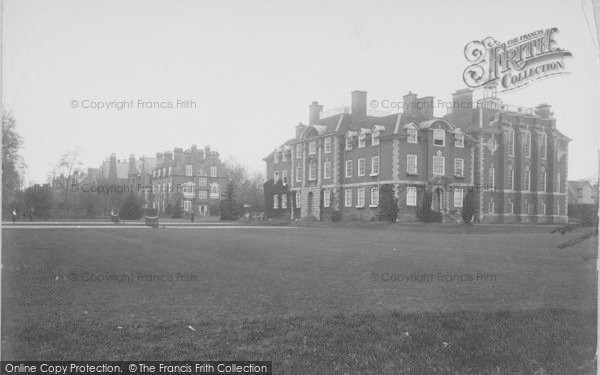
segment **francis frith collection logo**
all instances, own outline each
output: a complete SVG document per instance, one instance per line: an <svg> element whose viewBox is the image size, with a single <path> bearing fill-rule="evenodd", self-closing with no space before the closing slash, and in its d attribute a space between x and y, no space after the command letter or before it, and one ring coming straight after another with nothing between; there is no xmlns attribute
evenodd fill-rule
<svg viewBox="0 0 600 375"><path fill-rule="evenodd" d="M522 87L536 80L555 75L567 74L564 59L573 56L569 51L559 48L555 38L558 28L550 28L545 30L541 29L509 40L505 42L499 42L492 37L488 37L480 41L473 41L466 45L464 52L466 58L471 64L464 70L463 77L464 82L471 88L476 88L491 84L498 85L500 91L506 91Z"/></svg>

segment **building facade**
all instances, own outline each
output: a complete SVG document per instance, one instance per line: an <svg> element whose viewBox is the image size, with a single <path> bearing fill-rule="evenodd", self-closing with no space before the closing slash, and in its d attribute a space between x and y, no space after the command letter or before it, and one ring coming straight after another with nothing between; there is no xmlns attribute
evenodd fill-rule
<svg viewBox="0 0 600 375"><path fill-rule="evenodd" d="M173 215L177 209L186 216L192 213L198 216L206 216L217 213L221 197L222 189L226 187L227 177L225 168L219 157L219 153L211 150L207 145L204 149L199 149L194 145L189 149L185 151L181 148L175 148L172 152L156 153L156 163L152 171L152 188L151 205L162 215Z"/></svg>
<svg viewBox="0 0 600 375"><path fill-rule="evenodd" d="M322 106L315 102L309 106L309 121L307 125L299 124L296 128L296 137L275 150L265 158L267 169L267 178L286 186L289 192L273 196L273 210L289 210L294 218L313 216L319 219L328 219L337 210L344 220L377 220L380 214L379 197L387 189L392 190L397 200L400 218L414 219L426 189L432 192L433 208L447 215L460 214L464 195L474 181L474 154L476 140L444 119L433 117L433 97L418 98L416 94L410 93L404 96L405 103L411 103L405 112L378 117L368 115L367 110L367 92L353 91L350 113L341 113L321 119Z"/></svg>
<svg viewBox="0 0 600 375"><path fill-rule="evenodd" d="M265 158L267 178L280 188L269 198L274 213L288 213L293 219L310 216L327 221L336 210L344 220L377 220L380 213L379 196L387 190L393 191L398 207L398 220L414 220L423 202L424 191L431 191L433 210L441 212L446 220L460 221L465 194L469 189L475 192L475 220L490 223L503 222L538 223L566 221L566 187L568 139L557 130L548 105L541 105L536 110L515 112L500 103L492 89L484 99L473 104L472 90L460 90L453 94L453 112L442 118L433 116L434 98L429 96L420 98L411 91L403 97L404 112L375 117L367 113L367 92L354 90L350 110L321 118L322 106L314 101L309 107L309 123L296 125L296 136L278 147Z"/></svg>

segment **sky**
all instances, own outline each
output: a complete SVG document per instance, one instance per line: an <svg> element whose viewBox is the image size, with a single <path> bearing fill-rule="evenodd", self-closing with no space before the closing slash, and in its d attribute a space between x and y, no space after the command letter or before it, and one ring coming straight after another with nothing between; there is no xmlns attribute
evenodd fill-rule
<svg viewBox="0 0 600 375"><path fill-rule="evenodd" d="M552 105L559 130L572 139L569 148L569 180L597 175L597 151L599 144L600 56L590 0L578 1L410 1L332 1L328 0L280 1L185 1L181 0L57 1L4 0L4 40L2 84L3 106L13 114L24 141L22 153L27 165L26 183L42 183L64 153L78 148L84 167L96 167L113 152L122 160L131 154L151 156L176 147L209 146L224 158L233 157L253 172L264 172L264 157L294 134L296 124L308 121L308 105L315 100L327 108L350 104L350 91L367 90L369 101L400 101L408 91L448 101L454 91L465 87L461 74L469 64L463 54L466 43L491 36L502 42L539 29L558 27L557 44L574 55L565 61L568 74L537 81L523 88L499 94L504 103L530 107L546 102ZM177 100L195 102L195 108L178 107ZM160 102L164 108L147 108L147 102ZM89 108L112 102L112 108ZM439 107L435 115L442 116L447 112ZM117 110L117 104L130 106Z"/></svg>

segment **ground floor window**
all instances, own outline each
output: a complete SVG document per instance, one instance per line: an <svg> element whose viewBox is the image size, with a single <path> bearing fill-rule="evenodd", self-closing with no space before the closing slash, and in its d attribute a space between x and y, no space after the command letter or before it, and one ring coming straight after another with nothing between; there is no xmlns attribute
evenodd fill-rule
<svg viewBox="0 0 600 375"><path fill-rule="evenodd" d="M351 207L352 205L352 190L350 189L346 189L345 192L344 196L345 202L345 207Z"/></svg>
<svg viewBox="0 0 600 375"><path fill-rule="evenodd" d="M513 214L514 212L514 207L513 203L511 199L509 199L508 202L508 213Z"/></svg>
<svg viewBox="0 0 600 375"><path fill-rule="evenodd" d="M275 195L273 197L273 207L274 209L278 209L279 207L279 202L278 197L279 196Z"/></svg>
<svg viewBox="0 0 600 375"><path fill-rule="evenodd" d="M377 186L373 186L371 189L371 207L375 207L379 206L379 189Z"/></svg>
<svg viewBox="0 0 600 375"><path fill-rule="evenodd" d="M461 188L455 188L454 191L454 207L463 207L463 189Z"/></svg>
<svg viewBox="0 0 600 375"><path fill-rule="evenodd" d="M357 207L364 207L365 203L365 189L363 188L359 188L361 189L358 189L357 203Z"/></svg>
<svg viewBox="0 0 600 375"><path fill-rule="evenodd" d="M408 188L407 186L406 197L406 205L409 206L416 206L417 198L417 188L414 186L409 186Z"/></svg>
<svg viewBox="0 0 600 375"><path fill-rule="evenodd" d="M191 211L191 206L192 206L191 204L192 202L188 200L185 200L184 203L184 211L187 212Z"/></svg>
<svg viewBox="0 0 600 375"><path fill-rule="evenodd" d="M323 206L327 208L330 207L330 203L331 193L329 189L325 189L323 195Z"/></svg>
<svg viewBox="0 0 600 375"><path fill-rule="evenodd" d="M488 206L488 210L489 214L494 214L494 203L493 199L489 201Z"/></svg>
<svg viewBox="0 0 600 375"><path fill-rule="evenodd" d="M301 208L301 196L299 192L297 192L296 195L296 208Z"/></svg>
<svg viewBox="0 0 600 375"><path fill-rule="evenodd" d="M285 194L284 193L281 197L282 201L281 202L281 208L283 209L287 209L287 195Z"/></svg>

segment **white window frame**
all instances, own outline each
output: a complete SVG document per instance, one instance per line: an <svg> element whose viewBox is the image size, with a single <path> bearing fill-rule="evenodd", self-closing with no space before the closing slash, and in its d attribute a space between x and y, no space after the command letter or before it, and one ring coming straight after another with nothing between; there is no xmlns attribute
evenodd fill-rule
<svg viewBox="0 0 600 375"><path fill-rule="evenodd" d="M514 202L513 204L512 199L509 198L508 201L508 207L509 205L508 213L513 214L514 214Z"/></svg>
<svg viewBox="0 0 600 375"><path fill-rule="evenodd" d="M379 156L373 156L371 159L371 171L370 176L375 176L379 175L380 164L379 163Z"/></svg>
<svg viewBox="0 0 600 375"><path fill-rule="evenodd" d="M351 160L346 160L345 165L345 177L347 178L351 178L352 176L353 165L353 161Z"/></svg>
<svg viewBox="0 0 600 375"><path fill-rule="evenodd" d="M345 207L352 207L352 189L345 189L344 193L344 197Z"/></svg>
<svg viewBox="0 0 600 375"><path fill-rule="evenodd" d="M445 147L446 130L442 129L433 129L433 145L436 146L441 147ZM441 139L441 144L437 144L436 141L440 141Z"/></svg>
<svg viewBox="0 0 600 375"><path fill-rule="evenodd" d="M346 136L345 149L347 151L349 151L353 149L352 142L352 138L353 137L349 136L347 138Z"/></svg>
<svg viewBox="0 0 600 375"><path fill-rule="evenodd" d="M365 133L361 133L363 134L359 135L358 144L358 148L362 148L366 147L366 135Z"/></svg>
<svg viewBox="0 0 600 375"><path fill-rule="evenodd" d="M417 203L417 187L415 186L410 186L406 187L406 206L415 207L416 207Z"/></svg>
<svg viewBox="0 0 600 375"><path fill-rule="evenodd" d="M545 167L542 167L541 170L540 182L542 183L540 185L542 193L547 191L547 173Z"/></svg>
<svg viewBox="0 0 600 375"><path fill-rule="evenodd" d="M445 173L445 157L443 156L433 156L433 174L436 175L444 175ZM441 167L441 172L439 169L440 165Z"/></svg>
<svg viewBox="0 0 600 375"><path fill-rule="evenodd" d="M317 179L317 165L315 161L309 163L309 180L313 181Z"/></svg>
<svg viewBox="0 0 600 375"><path fill-rule="evenodd" d="M288 182L288 172L287 170L283 170L282 173L282 182L285 184L289 183Z"/></svg>
<svg viewBox="0 0 600 375"><path fill-rule="evenodd" d="M211 177L217 177L217 167L215 166L211 166L210 169L211 172L210 173Z"/></svg>
<svg viewBox="0 0 600 375"><path fill-rule="evenodd" d="M327 161L324 163L323 172L323 177L324 179L328 179L331 178L331 162Z"/></svg>
<svg viewBox="0 0 600 375"><path fill-rule="evenodd" d="M296 182L301 182L302 180L302 166L297 166L296 169Z"/></svg>
<svg viewBox="0 0 600 375"><path fill-rule="evenodd" d="M371 146L377 146L380 144L380 140L379 138L380 134L379 132L375 132L372 134L371 141Z"/></svg>
<svg viewBox="0 0 600 375"><path fill-rule="evenodd" d="M184 210L185 212L189 212L191 211L192 203L190 200L184 200Z"/></svg>
<svg viewBox="0 0 600 375"><path fill-rule="evenodd" d="M199 193L199 199L202 200L207 200L208 198L208 192L205 190L200 190Z"/></svg>
<svg viewBox="0 0 600 375"><path fill-rule="evenodd" d="M462 188L454 188L453 191L453 201L454 207L458 208L462 208L463 206L463 199L464 189Z"/></svg>
<svg viewBox="0 0 600 375"><path fill-rule="evenodd" d="M309 143L309 155L315 155L317 150L317 148L316 141L313 141Z"/></svg>
<svg viewBox="0 0 600 375"><path fill-rule="evenodd" d="M494 214L495 208L495 204L493 199L490 199L489 203L488 201L488 213L490 214Z"/></svg>
<svg viewBox="0 0 600 375"><path fill-rule="evenodd" d="M324 153L326 153L326 154L331 152L331 137L326 137L324 140Z"/></svg>
<svg viewBox="0 0 600 375"><path fill-rule="evenodd" d="M279 198L277 194L274 194L273 197L273 209L279 209Z"/></svg>
<svg viewBox="0 0 600 375"><path fill-rule="evenodd" d="M407 143L411 143L415 144L418 143L418 133L417 129L411 128L407 129L407 131L408 136L407 137Z"/></svg>
<svg viewBox="0 0 600 375"><path fill-rule="evenodd" d="M407 154L407 174L412 175L417 175L418 173L418 159L417 155L413 154ZM412 159L414 162L413 164L411 161Z"/></svg>
<svg viewBox="0 0 600 375"><path fill-rule="evenodd" d="M282 194L281 197L281 208L283 209L287 209L287 194Z"/></svg>
<svg viewBox="0 0 600 375"><path fill-rule="evenodd" d="M325 208L329 208L330 206L331 191L329 189L325 189L323 193L323 205Z"/></svg>
<svg viewBox="0 0 600 375"><path fill-rule="evenodd" d="M510 190L514 190L514 169L512 165L513 164L509 164L507 168L507 179L508 177L507 184L507 189Z"/></svg>
<svg viewBox="0 0 600 375"><path fill-rule="evenodd" d="M359 158L358 161L357 172L357 176L361 177L366 175L366 159L364 158Z"/></svg>
<svg viewBox="0 0 600 375"><path fill-rule="evenodd" d="M185 175L188 176L192 176L193 174L193 166L191 164L187 164L185 167Z"/></svg>
<svg viewBox="0 0 600 375"><path fill-rule="evenodd" d="M279 181L280 179L280 175L279 171L275 171L274 174L274 175L273 179L275 183Z"/></svg>
<svg viewBox="0 0 600 375"><path fill-rule="evenodd" d="M297 159L301 159L302 157L302 144L297 144L296 147L296 157Z"/></svg>
<svg viewBox="0 0 600 375"><path fill-rule="evenodd" d="M282 161L285 162L288 160L287 156L287 152L284 150L282 153Z"/></svg>
<svg viewBox="0 0 600 375"><path fill-rule="evenodd" d="M546 133L542 133L541 136L541 140L540 142L542 150L541 155L542 159L547 159L547 135Z"/></svg>
<svg viewBox="0 0 600 375"><path fill-rule="evenodd" d="M528 165L525 167L524 182L524 190L526 191L530 191L531 185L531 171Z"/></svg>
<svg viewBox="0 0 600 375"><path fill-rule="evenodd" d="M488 171L488 189L490 190L494 190L495 188L495 168L492 166L491 166Z"/></svg>
<svg viewBox="0 0 600 375"><path fill-rule="evenodd" d="M280 152L276 151L274 153L274 163L279 163L279 153Z"/></svg>
<svg viewBox="0 0 600 375"><path fill-rule="evenodd" d="M531 132L527 131L525 133L525 157L527 158L531 158L531 142L532 144L531 137Z"/></svg>
<svg viewBox="0 0 600 375"><path fill-rule="evenodd" d="M457 177L464 177L464 159L460 158L455 158L454 161L454 175Z"/></svg>
<svg viewBox="0 0 600 375"><path fill-rule="evenodd" d="M515 153L514 142L515 144L515 133L513 129L509 127L508 132L508 156L513 157L514 157Z"/></svg>
<svg viewBox="0 0 600 375"><path fill-rule="evenodd" d="M369 190L371 191L370 196L370 207L378 207L379 205L379 188L378 186L374 186Z"/></svg>
<svg viewBox="0 0 600 375"><path fill-rule="evenodd" d="M365 188L361 188L357 189L357 203L356 207L359 208L361 208L365 206Z"/></svg>
<svg viewBox="0 0 600 375"><path fill-rule="evenodd" d="M464 148L464 136L462 133L459 133L455 134L455 141L454 146L457 148Z"/></svg>

